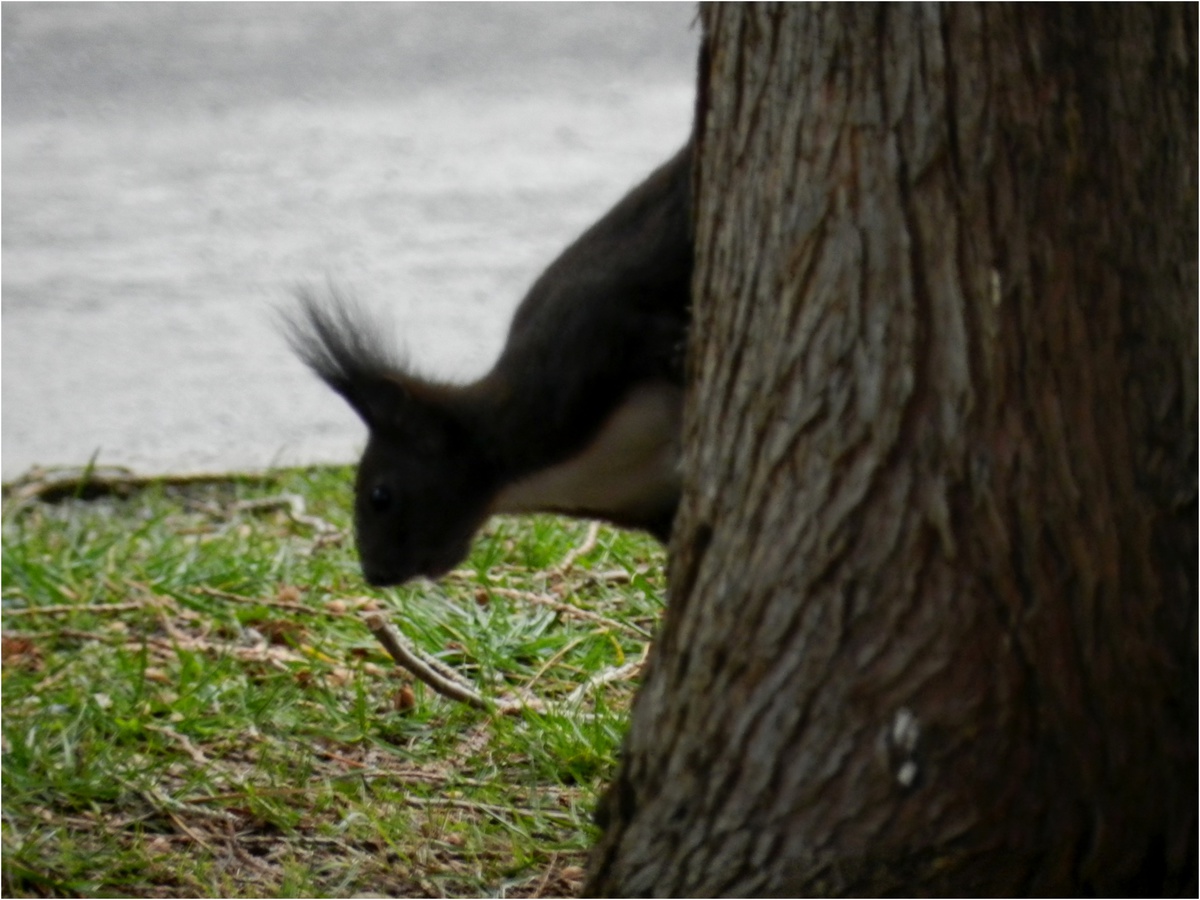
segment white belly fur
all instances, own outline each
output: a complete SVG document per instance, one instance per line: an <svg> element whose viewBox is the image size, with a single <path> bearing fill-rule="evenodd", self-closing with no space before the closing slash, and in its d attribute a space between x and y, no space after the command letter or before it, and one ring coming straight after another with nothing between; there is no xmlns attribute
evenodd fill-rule
<svg viewBox="0 0 1200 900"><path fill-rule="evenodd" d="M586 514L624 516L654 515L678 494L680 485L679 448L683 391L680 387L663 382L636 387L609 417L591 443L576 456L505 487L493 503L491 513L511 513L549 511Z"/></svg>

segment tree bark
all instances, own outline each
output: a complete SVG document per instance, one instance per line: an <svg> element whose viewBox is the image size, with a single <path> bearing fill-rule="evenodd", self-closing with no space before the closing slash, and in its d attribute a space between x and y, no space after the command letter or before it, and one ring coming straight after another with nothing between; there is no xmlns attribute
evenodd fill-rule
<svg viewBox="0 0 1200 900"><path fill-rule="evenodd" d="M1197 891L1197 7L1156 5L704 5L698 129L696 271L684 437L685 495L672 540L669 603L651 667L636 703L620 770L600 812L607 829L592 858L586 896L1175 893Z"/></svg>

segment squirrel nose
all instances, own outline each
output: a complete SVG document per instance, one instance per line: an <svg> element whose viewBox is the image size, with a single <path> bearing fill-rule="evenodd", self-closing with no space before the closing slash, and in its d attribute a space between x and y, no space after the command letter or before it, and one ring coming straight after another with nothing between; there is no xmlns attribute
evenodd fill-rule
<svg viewBox="0 0 1200 900"><path fill-rule="evenodd" d="M394 569L378 566L364 561L362 565L362 571L364 579L370 586L381 588L400 584L408 580L416 574L415 572L407 573Z"/></svg>

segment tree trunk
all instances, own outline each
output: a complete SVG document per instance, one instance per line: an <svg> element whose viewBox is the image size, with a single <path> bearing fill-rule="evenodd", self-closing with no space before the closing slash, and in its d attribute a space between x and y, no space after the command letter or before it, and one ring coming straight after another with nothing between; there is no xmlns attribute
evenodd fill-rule
<svg viewBox="0 0 1200 900"><path fill-rule="evenodd" d="M587 896L1174 893L1197 891L1197 7L1150 5L912 6L702 5L696 268L684 444L685 493L671 548L670 598L653 662L635 706L620 772L600 812L607 831L593 855Z"/></svg>

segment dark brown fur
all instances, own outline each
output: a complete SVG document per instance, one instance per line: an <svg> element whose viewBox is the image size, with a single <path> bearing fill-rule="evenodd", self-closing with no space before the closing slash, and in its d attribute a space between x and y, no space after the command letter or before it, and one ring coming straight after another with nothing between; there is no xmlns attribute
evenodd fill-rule
<svg viewBox="0 0 1200 900"><path fill-rule="evenodd" d="M432 382L412 374L391 355L377 328L343 299L322 304L310 294L300 295L301 315L289 321L288 336L298 356L353 407L371 432L357 476L355 517L358 545L365 578L375 585L395 584L420 575L437 577L465 557L471 539L504 489L582 456L638 386L653 384L682 385L682 358L688 323L692 262L690 179L691 142L575 241L539 277L516 312L504 350L492 370L477 382L459 386ZM602 502L578 509L569 498L543 503L539 508L614 521L667 537L678 500L677 492L660 502L661 486L652 503L641 504L636 512L609 508Z"/></svg>

